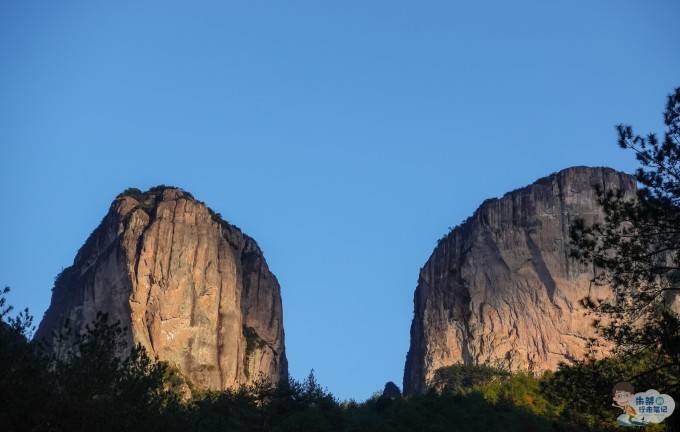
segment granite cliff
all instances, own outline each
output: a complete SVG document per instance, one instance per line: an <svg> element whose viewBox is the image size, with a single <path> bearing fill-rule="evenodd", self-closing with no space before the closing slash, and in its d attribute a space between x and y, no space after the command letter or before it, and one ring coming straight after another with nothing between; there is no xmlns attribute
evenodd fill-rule
<svg viewBox="0 0 680 432"><path fill-rule="evenodd" d="M571 221L582 216L589 223L603 216L596 195L595 185L607 190L620 189L631 195L635 190L635 182L632 176L606 168L573 167L561 171L499 198L485 201L470 218L441 239L421 271L414 297L414 316L411 327L411 339L404 372L404 390L406 394L423 393L438 368L456 364L491 364L515 370L542 371L556 368L560 362L583 358L590 352L596 356L604 355L609 347L598 337L579 300L591 293L598 297L606 296L609 288L592 286L593 268L579 263L570 257L569 232Z"/></svg>
<svg viewBox="0 0 680 432"><path fill-rule="evenodd" d="M151 355L176 366L195 387L207 389L225 389L252 382L262 376L276 383L287 378L287 372L280 287L256 242L186 192L176 188L160 186L145 192L130 188L114 200L107 214L76 255L73 265L65 269L56 279L50 305L35 335L58 353L67 348L69 340L59 341L54 337L68 320L72 332L81 330L101 312L107 313L112 321L120 321L125 328L129 344L141 343Z"/></svg>

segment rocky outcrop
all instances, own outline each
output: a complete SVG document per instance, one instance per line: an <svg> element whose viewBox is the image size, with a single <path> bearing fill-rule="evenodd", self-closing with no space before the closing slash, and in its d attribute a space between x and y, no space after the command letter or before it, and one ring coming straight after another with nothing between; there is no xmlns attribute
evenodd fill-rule
<svg viewBox="0 0 680 432"><path fill-rule="evenodd" d="M262 376L276 383L287 378L282 309L279 283L271 272L256 242L186 192L176 188L160 186L143 193L135 189L127 190L114 200L108 213L77 254L72 266L65 269L56 279L50 304L35 336L43 340L57 353L64 352L70 341L53 338L68 320L72 332L82 331L101 312L107 313L111 321L119 321L126 329L128 342L142 344L151 355L175 365L195 387L207 389L224 389L250 383Z"/></svg>
<svg viewBox="0 0 680 432"><path fill-rule="evenodd" d="M388 399L393 400L401 397L401 391L397 385L393 381L388 381L385 385L382 394L382 399Z"/></svg>
<svg viewBox="0 0 680 432"><path fill-rule="evenodd" d="M608 348L598 337L579 300L588 295L605 298L609 288L592 285L593 268L570 258L569 231L571 221L583 217L589 224L602 216L594 185L608 190L619 189L633 195L636 182L631 176L606 168L573 167L556 173L500 198L485 201L473 216L442 238L420 273L414 299L414 316L411 327L411 339L404 372L404 389L406 394L423 393L438 368L455 364L488 364L537 372L556 368L560 362L583 358L591 351L596 356L604 354Z"/></svg>

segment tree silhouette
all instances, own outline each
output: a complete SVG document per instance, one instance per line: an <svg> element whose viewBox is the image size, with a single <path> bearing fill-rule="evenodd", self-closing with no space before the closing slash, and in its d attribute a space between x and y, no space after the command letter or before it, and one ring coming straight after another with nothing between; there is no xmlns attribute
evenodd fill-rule
<svg viewBox="0 0 680 432"><path fill-rule="evenodd" d="M633 152L640 164L634 175L640 186L634 199L627 198L619 191L598 191L605 216L604 221L589 226L582 220L576 221L570 229L574 247L573 255L586 262L593 262L597 272L593 282L600 284L608 284L613 287L613 296L609 299L584 298L585 305L606 319L596 321L603 335L615 343L618 353L634 362L644 357L646 367L627 380L642 379L659 386L658 390L677 396L680 390L680 296L680 87L668 96L664 116L665 131L662 139L651 133L645 136L636 134L631 126L617 125L619 147Z"/></svg>

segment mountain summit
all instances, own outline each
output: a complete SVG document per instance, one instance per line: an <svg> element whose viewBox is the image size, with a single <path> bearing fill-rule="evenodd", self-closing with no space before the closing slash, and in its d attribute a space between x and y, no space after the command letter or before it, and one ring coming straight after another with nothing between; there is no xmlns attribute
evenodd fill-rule
<svg viewBox="0 0 680 432"><path fill-rule="evenodd" d="M159 186L144 192L129 188L114 200L107 214L78 252L72 265L64 270L55 281L50 305L36 333L36 338L42 339L58 354L70 341L54 338L67 321L72 330L81 331L101 312L107 313L112 321L119 321L125 327L128 343L141 343L152 356L174 365L198 388L220 390L253 382L262 376L276 383L287 379L287 362L285 352L282 308L279 283L271 272L257 243L185 191L172 187Z"/></svg>
<svg viewBox="0 0 680 432"><path fill-rule="evenodd" d="M609 348L596 334L591 319L579 301L590 294L604 298L609 288L592 286L593 267L583 265L570 257L569 230L573 219L584 218L589 224L602 217L595 186L608 190L621 190L632 196L637 186L632 176L606 168L572 167L543 178L528 186L511 192L500 198L485 201L469 219L442 238L421 271L414 297L414 316L411 327L411 339L404 372L404 390L407 395L426 391L437 369L455 364L487 364L511 369L538 372L557 368L559 363L583 358L590 352L596 356L604 354ZM592 337L596 346L588 347Z"/></svg>

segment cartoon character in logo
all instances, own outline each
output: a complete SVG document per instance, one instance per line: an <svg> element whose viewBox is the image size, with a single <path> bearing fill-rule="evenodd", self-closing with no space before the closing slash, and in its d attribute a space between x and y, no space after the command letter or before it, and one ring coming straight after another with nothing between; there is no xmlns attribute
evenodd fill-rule
<svg viewBox="0 0 680 432"><path fill-rule="evenodd" d="M623 413L617 417L617 421L620 425L627 426L635 426L635 423L631 421L637 414L637 412L633 405L633 398L635 391L633 386L627 382L618 382L613 389L613 398L614 402L612 406L622 409Z"/></svg>

